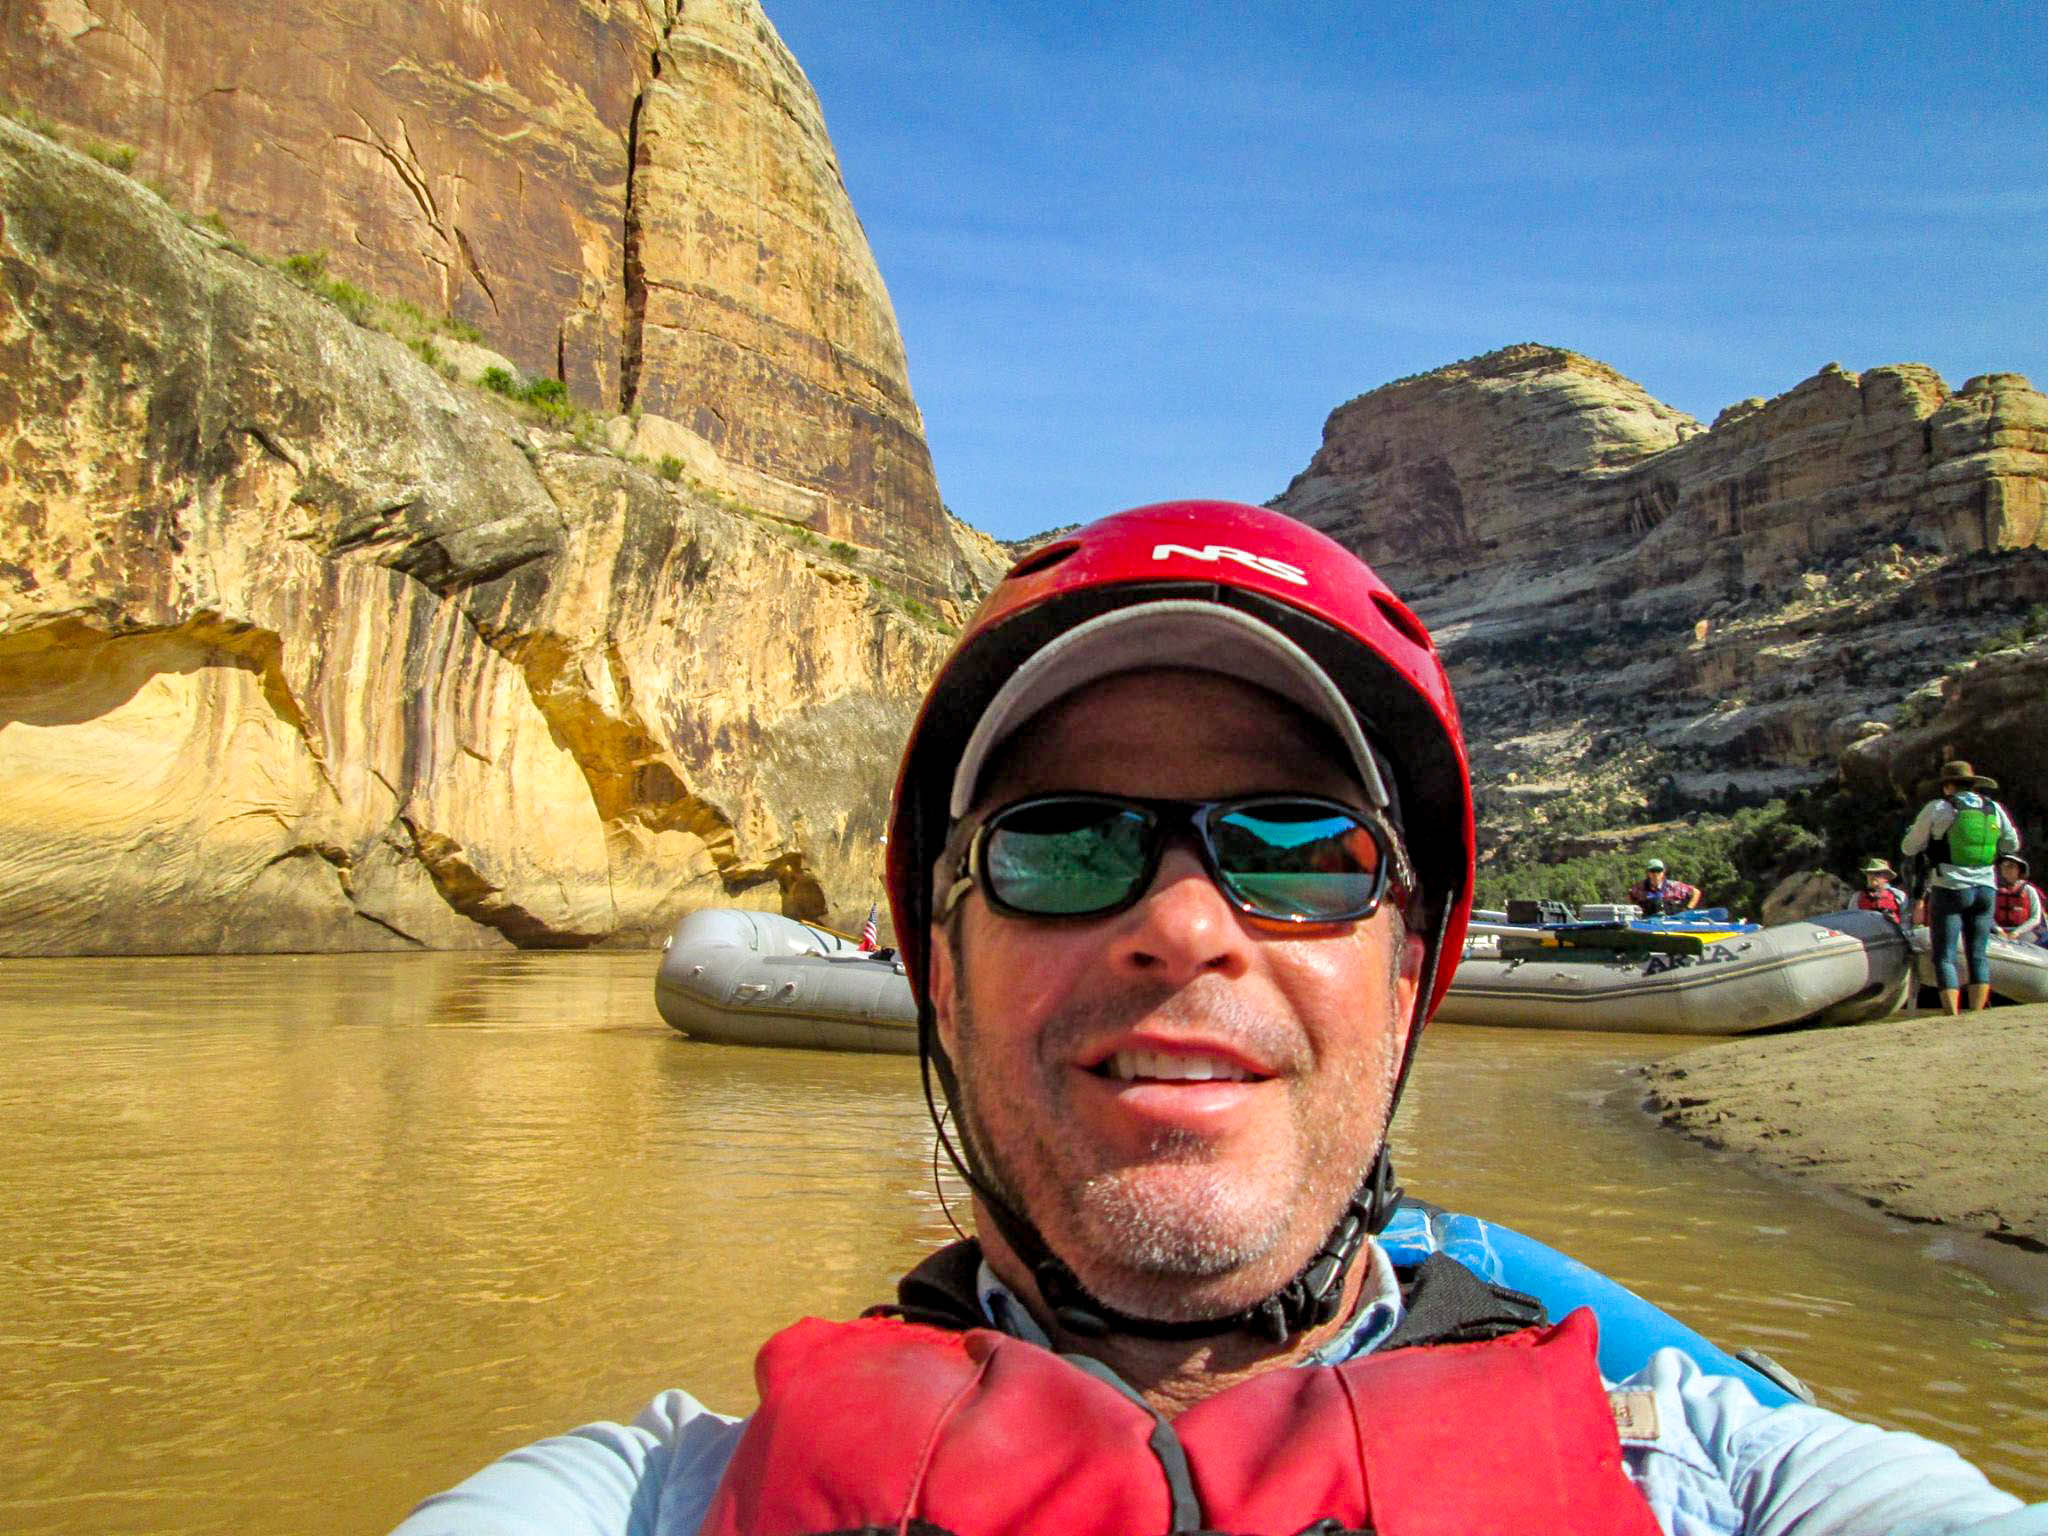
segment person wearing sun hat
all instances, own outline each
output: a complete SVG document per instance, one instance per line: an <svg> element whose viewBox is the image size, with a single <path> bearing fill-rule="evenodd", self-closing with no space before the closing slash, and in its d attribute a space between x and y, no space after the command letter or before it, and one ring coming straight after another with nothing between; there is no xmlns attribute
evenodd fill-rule
<svg viewBox="0 0 2048 1536"><path fill-rule="evenodd" d="M1999 936L2012 941L2037 945L2048 941L2048 920L2044 920L2044 908L2040 890L2029 879L2029 862L2014 853L1999 858L1997 865L1998 882L1994 911L1994 927Z"/></svg>
<svg viewBox="0 0 2048 1536"><path fill-rule="evenodd" d="M1903 926L1908 922L1910 902L1905 892L1892 883L1897 877L1897 872L1883 858L1871 857L1864 861L1861 871L1865 888L1856 895L1854 904L1857 909L1880 911Z"/></svg>
<svg viewBox="0 0 2048 1536"><path fill-rule="evenodd" d="M1956 951L1960 943L1967 961L1969 1006L1977 1010L1989 1005L1989 942L1993 929L1998 877L1995 865L1999 856L2018 852L2021 840L2006 810L1987 793L1998 788L1995 780L1977 773L1970 762L1953 758L1942 765L1936 783L1940 793L1921 808L1901 841L1901 850L1910 857L1936 845L1938 861L1927 883L1928 923L1937 983L1945 1013L1960 1013L1962 997Z"/></svg>

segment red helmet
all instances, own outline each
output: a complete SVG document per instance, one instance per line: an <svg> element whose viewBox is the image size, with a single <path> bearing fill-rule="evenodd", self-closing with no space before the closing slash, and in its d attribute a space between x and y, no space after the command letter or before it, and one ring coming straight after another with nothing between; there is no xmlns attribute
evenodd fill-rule
<svg viewBox="0 0 2048 1536"><path fill-rule="evenodd" d="M1171 600L1211 605L1260 621L1321 667L1378 756L1389 765L1419 890L1409 912L1409 925L1426 943L1416 1025L1435 1011L1456 967L1471 906L1475 836L1468 766L1457 709L1447 677L1424 626L1365 563L1328 537L1278 512L1226 502L1173 502L1121 512L1035 549L1016 564L977 611L934 681L910 736L896 789L888 847L888 887L897 940L927 1028L932 869L950 830L955 772L991 700L1027 660L1076 627L1116 610Z"/></svg>

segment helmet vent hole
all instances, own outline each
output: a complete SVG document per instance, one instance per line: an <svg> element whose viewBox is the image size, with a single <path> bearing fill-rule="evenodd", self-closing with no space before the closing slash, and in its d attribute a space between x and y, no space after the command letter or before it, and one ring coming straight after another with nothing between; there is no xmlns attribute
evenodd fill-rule
<svg viewBox="0 0 2048 1536"><path fill-rule="evenodd" d="M1377 591L1372 593L1372 599L1395 628L1424 650L1433 650L1432 641L1425 626L1409 608L1389 592Z"/></svg>
<svg viewBox="0 0 2048 1536"><path fill-rule="evenodd" d="M1076 540L1051 544L1033 552L1020 559L1009 571L1003 580L1008 581L1036 574L1057 565L1078 551L1081 546Z"/></svg>

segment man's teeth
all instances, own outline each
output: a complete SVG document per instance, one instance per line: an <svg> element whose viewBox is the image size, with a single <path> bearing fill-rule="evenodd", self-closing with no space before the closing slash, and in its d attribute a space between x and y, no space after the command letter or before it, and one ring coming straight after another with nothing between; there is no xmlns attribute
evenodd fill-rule
<svg viewBox="0 0 2048 1536"><path fill-rule="evenodd" d="M1139 1079L1203 1081L1210 1080L1248 1081L1253 1075L1234 1064L1213 1057L1140 1051L1125 1051L1113 1054L1103 1065L1103 1073L1114 1080L1130 1081Z"/></svg>

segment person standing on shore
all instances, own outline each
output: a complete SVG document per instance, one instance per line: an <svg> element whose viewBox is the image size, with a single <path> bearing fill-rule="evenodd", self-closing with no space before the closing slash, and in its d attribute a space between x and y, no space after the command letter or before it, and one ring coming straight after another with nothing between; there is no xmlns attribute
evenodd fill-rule
<svg viewBox="0 0 2048 1536"><path fill-rule="evenodd" d="M1911 903L1905 892L1892 884L1897 872L1884 860L1871 856L1862 865L1864 889L1857 894L1854 904L1857 909L1880 911L1902 926L1907 926Z"/></svg>
<svg viewBox="0 0 2048 1536"><path fill-rule="evenodd" d="M2044 921L2043 901L2039 889L2030 881L2028 862L2015 853L2000 857L1997 865L1998 881L1994 912L1994 926L2001 937L2020 943L2041 944L2048 941L2048 921Z"/></svg>
<svg viewBox="0 0 2048 1536"><path fill-rule="evenodd" d="M2005 809L1985 792L1997 789L1996 781L1977 773L1968 761L1950 760L1941 767L1938 796L1924 804L1901 841L1902 852L1911 857L1939 842L1941 855L1927 884L1928 927L1943 1010L1953 1016L1961 1011L1962 997L1956 951L1960 942L1967 962L1969 1007L1984 1009L1989 1003L1989 940L1992 934L1998 876L1993 866L1998 856L2019 851L2020 839Z"/></svg>
<svg viewBox="0 0 2048 1536"><path fill-rule="evenodd" d="M1661 858L1651 858L1646 864L1644 878L1629 893L1630 899L1649 917L1660 917L1695 908L1700 904L1701 891L1686 882L1668 878L1665 863Z"/></svg>
<svg viewBox="0 0 2048 1536"><path fill-rule="evenodd" d="M1197 501L1136 508L1026 553L973 616L933 683L905 749L890 826L887 888L919 1016L919 1050L936 1132L971 1190L975 1235L930 1255L898 1284L898 1301L851 1322L797 1321L757 1355L758 1410L740 1423L667 1391L631 1426L595 1425L515 1451L409 1516L399 1536L880 1536L1142 1536L1204 1532L1573 1532L1577 1536L2048 1535L2048 1504L2027 1509L1946 1448L1789 1399L1767 1405L1739 1379L1665 1348L1613 1384L1600 1375L1590 1312L1551 1325L1533 1299L1493 1285L1441 1252L1399 1269L1378 1238L1399 1202L1386 1135L1419 1040L1452 979L1473 903L1476 840L1467 757L1451 684L1424 626L1361 560L1313 529L1265 508ZM721 1323L648 1314L652 1333Z"/></svg>

